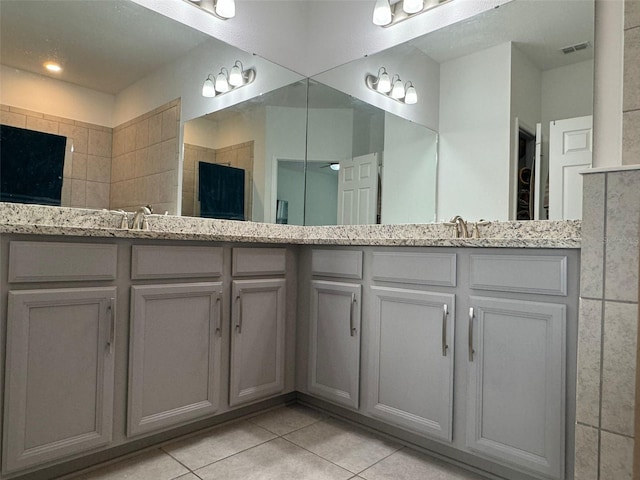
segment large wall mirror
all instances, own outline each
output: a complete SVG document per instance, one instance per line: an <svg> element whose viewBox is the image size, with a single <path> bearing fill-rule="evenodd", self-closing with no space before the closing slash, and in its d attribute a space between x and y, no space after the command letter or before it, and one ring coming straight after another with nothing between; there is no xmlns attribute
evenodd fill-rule
<svg viewBox="0 0 640 480"><path fill-rule="evenodd" d="M8 127L58 136L65 141L54 176L61 177L59 205L132 210L151 203L156 212L308 225L433 222L461 215L470 220L580 218L581 179L577 172L590 164L593 81L593 0L513 0L491 10L389 49L308 78L217 40L130 1L2 0L0 38L2 123ZM211 99L201 96L204 78L230 67L238 60L256 71L255 82ZM366 87L365 77L378 74L381 68L415 86L419 100L410 106ZM216 183L235 186L220 208L212 205ZM57 60L64 69L57 74L43 71L43 62Z"/></svg>
<svg viewBox="0 0 640 480"><path fill-rule="evenodd" d="M370 166L364 165L362 184L351 191L333 183L321 203L316 201L318 187L312 177L307 177L307 210L323 205L337 210L336 223L399 223L443 220L459 215L472 220L580 219L582 182L578 172L591 164L591 118L593 107L594 1L557 0L552 2L514 0L497 8L392 48L314 76L309 95L310 107L328 88L343 92L344 100L329 123L310 111L308 160L316 160L316 145L347 146L333 157L346 156L357 165L364 153L378 156L378 191L372 192L376 182L367 182ZM410 80L417 90L418 102L409 106L365 86L366 75L377 76L383 66L390 76L399 75L404 85ZM428 154L437 135L437 172L433 155ZM308 217L310 225L323 223L328 218ZM338 187L337 201L330 202Z"/></svg>
<svg viewBox="0 0 640 480"><path fill-rule="evenodd" d="M91 0L2 0L0 38L2 126L3 146L8 145L5 136L16 145L10 155L2 155L2 172L14 171L15 175L2 184L2 200L90 208L107 208L131 211L150 203L157 213L179 214L182 201L184 142L197 146L205 136L204 147L220 149L224 141L214 138L214 132L195 134L192 129L183 133L183 126L194 119L241 104L250 105L255 118L259 100L304 77L260 57L247 53L128 0L95 1ZM228 70L238 61L256 72L255 80L250 84L213 98L202 97L203 80L224 68ZM251 172L256 187L248 198L259 204L265 203L263 183L265 172L260 151L270 147L256 137ZM13 179L31 175L27 185L44 185L46 192L29 196L22 191L12 192ZM224 121L217 122L227 139L244 137L240 130L230 133L233 125L241 124L229 114ZM50 138L54 140L51 155L33 152L31 146ZM262 221L271 213L260 205L245 218ZM62 69L58 72L45 70L44 62L56 62ZM176 2L176 8L198 9L187 3ZM46 174L53 179L41 179L45 164L52 167ZM39 134L37 140L24 140L24 134ZM192 203L186 206L185 213L194 213ZM302 151L295 158L305 158Z"/></svg>

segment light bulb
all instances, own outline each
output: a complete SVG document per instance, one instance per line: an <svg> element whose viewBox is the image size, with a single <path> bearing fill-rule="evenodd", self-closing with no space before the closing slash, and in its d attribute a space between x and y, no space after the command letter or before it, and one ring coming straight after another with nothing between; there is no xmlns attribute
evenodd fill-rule
<svg viewBox="0 0 640 480"><path fill-rule="evenodd" d="M222 72L221 72L216 76L215 85L215 90L218 92L223 93L227 92L231 89L230 88L226 75Z"/></svg>
<svg viewBox="0 0 640 480"><path fill-rule="evenodd" d="M44 67L49 71L57 73L62 71L62 69L60 65L54 62L49 61L44 63Z"/></svg>
<svg viewBox="0 0 640 480"><path fill-rule="evenodd" d="M382 93L387 93L391 91L391 82L389 76L386 72L387 71L383 71L383 72L378 79L377 83L376 90Z"/></svg>
<svg viewBox="0 0 640 480"><path fill-rule="evenodd" d="M411 84L406 90L405 98L404 100L406 104L413 104L417 103L417 93L415 87Z"/></svg>
<svg viewBox="0 0 640 480"><path fill-rule="evenodd" d="M390 96L395 99L400 99L404 97L405 95L405 89L400 79L398 79L393 85L393 87L391 91Z"/></svg>
<svg viewBox="0 0 640 480"><path fill-rule="evenodd" d="M244 81L241 69L237 61L231 69L229 77L229 84L234 87L237 87L243 85Z"/></svg>
<svg viewBox="0 0 640 480"><path fill-rule="evenodd" d="M219 16L223 18L233 18L235 15L235 0L217 0L215 7L215 13Z"/></svg>
<svg viewBox="0 0 640 480"><path fill-rule="evenodd" d="M340 169L340 163L331 163L330 165L330 169L335 171L339 171Z"/></svg>
<svg viewBox="0 0 640 480"><path fill-rule="evenodd" d="M373 16L373 23L376 25L382 26L390 24L392 20L392 14L390 5L389 0L377 0L374 7Z"/></svg>
<svg viewBox="0 0 640 480"><path fill-rule="evenodd" d="M216 93L214 85L214 82L208 77L204 82L202 90L202 94L203 96L208 98L215 97Z"/></svg>
<svg viewBox="0 0 640 480"><path fill-rule="evenodd" d="M404 0L402 7L403 11L408 14L414 14L420 12L424 7L424 0Z"/></svg>

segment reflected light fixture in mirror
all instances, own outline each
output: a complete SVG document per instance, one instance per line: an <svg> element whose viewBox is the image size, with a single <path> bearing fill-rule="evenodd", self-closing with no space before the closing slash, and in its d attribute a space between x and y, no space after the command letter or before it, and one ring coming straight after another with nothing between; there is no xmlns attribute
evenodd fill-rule
<svg viewBox="0 0 640 480"><path fill-rule="evenodd" d="M187 0L191 3L211 13L218 18L225 20L235 17L235 0Z"/></svg>
<svg viewBox="0 0 640 480"><path fill-rule="evenodd" d="M368 88L384 96L405 104L413 104L417 103L417 92L412 82L410 81L403 83L398 74L394 74L391 80L385 68L381 67L376 76L368 74L365 78L365 83Z"/></svg>
<svg viewBox="0 0 640 480"><path fill-rule="evenodd" d="M416 15L448 2L452 0L377 0L373 12L373 23L378 26L387 27L408 19Z"/></svg>
<svg viewBox="0 0 640 480"><path fill-rule="evenodd" d="M249 84L255 80L256 74L255 69L252 68L245 70L241 62L237 60L232 68L230 73L224 66L217 75L209 74L203 83L202 92L202 96L209 98L229 92Z"/></svg>

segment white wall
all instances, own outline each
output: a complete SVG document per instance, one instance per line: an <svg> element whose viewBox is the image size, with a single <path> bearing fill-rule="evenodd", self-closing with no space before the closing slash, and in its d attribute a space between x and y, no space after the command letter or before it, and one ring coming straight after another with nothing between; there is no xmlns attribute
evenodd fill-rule
<svg viewBox="0 0 640 480"><path fill-rule="evenodd" d="M419 125L409 123L405 120L390 114L385 114L385 122L382 185L382 200L381 223L386 224L417 223L429 223L435 221L436 207L437 145L437 134Z"/></svg>
<svg viewBox="0 0 640 480"><path fill-rule="evenodd" d="M458 214L469 220L507 220L509 215L509 191L510 71L511 43L506 43L441 64L440 73L440 110L437 219L448 219Z"/></svg>
<svg viewBox="0 0 640 480"><path fill-rule="evenodd" d="M75 85L67 82L5 66L0 64L0 81L2 85L0 92L0 103L41 113L108 127L114 127L112 119L115 103L115 96Z"/></svg>
<svg viewBox="0 0 640 480"><path fill-rule="evenodd" d="M331 161L340 160L352 157L353 147L353 110L346 108L328 108L324 109L310 108L308 112L307 157L310 161Z"/></svg>
<svg viewBox="0 0 640 480"><path fill-rule="evenodd" d="M338 188L338 174L328 168L321 168L317 165L307 168L305 192L305 225L337 225Z"/></svg>
<svg viewBox="0 0 640 480"><path fill-rule="evenodd" d="M277 200L284 200L288 201L288 224L297 225L304 225L304 199L305 183L304 162L302 159L295 167L289 166L284 162L280 162L277 173L278 177L277 192Z"/></svg>

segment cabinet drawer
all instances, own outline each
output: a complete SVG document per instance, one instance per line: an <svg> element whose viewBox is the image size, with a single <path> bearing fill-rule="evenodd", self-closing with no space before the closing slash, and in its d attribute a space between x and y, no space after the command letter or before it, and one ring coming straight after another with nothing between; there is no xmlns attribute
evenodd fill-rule
<svg viewBox="0 0 640 480"><path fill-rule="evenodd" d="M31 242L11 241L10 246L9 271L8 277L10 282L42 282L65 281L112 280L116 279L117 257L117 246L112 244L75 243L51 242Z"/></svg>
<svg viewBox="0 0 640 480"><path fill-rule="evenodd" d="M470 255L470 287L474 289L562 296L567 296L567 257L559 255Z"/></svg>
<svg viewBox="0 0 640 480"><path fill-rule="evenodd" d="M373 280L417 284L449 286L456 286L456 254L425 253L373 252Z"/></svg>
<svg viewBox="0 0 640 480"><path fill-rule="evenodd" d="M286 273L286 250L283 248L234 248L232 260L232 273L234 276L261 275L278 275Z"/></svg>
<svg viewBox="0 0 640 480"><path fill-rule="evenodd" d="M138 279L218 277L222 275L223 267L223 249L218 247L172 246L147 246L133 245L132 250L132 264L131 279Z"/></svg>
<svg viewBox="0 0 640 480"><path fill-rule="evenodd" d="M350 250L314 249L312 252L312 274L325 276L347 278L362 279L362 251Z"/></svg>

